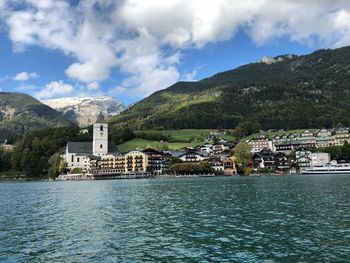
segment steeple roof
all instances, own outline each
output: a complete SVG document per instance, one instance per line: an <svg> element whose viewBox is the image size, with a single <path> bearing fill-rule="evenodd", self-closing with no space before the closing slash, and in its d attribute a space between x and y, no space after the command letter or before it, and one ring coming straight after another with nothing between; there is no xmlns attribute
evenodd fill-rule
<svg viewBox="0 0 350 263"><path fill-rule="evenodd" d="M106 121L103 114L102 113L101 111L97 117L96 122L97 123L106 123Z"/></svg>

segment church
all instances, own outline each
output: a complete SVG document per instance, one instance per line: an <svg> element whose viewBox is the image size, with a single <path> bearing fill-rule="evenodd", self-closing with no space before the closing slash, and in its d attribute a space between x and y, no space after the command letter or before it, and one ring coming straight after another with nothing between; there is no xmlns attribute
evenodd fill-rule
<svg viewBox="0 0 350 263"><path fill-rule="evenodd" d="M117 152L116 149L112 143L108 142L108 124L104 117L102 113L100 112L94 125L93 126L93 142L68 142L66 146L65 155L64 159L66 160L67 168L71 170L75 168L83 168L88 166L91 158Z"/></svg>

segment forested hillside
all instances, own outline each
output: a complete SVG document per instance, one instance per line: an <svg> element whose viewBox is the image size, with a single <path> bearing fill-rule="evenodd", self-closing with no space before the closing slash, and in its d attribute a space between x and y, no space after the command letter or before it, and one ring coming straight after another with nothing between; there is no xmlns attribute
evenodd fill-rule
<svg viewBox="0 0 350 263"><path fill-rule="evenodd" d="M17 135L22 135L27 132L33 130L51 127L62 127L72 124L64 118L62 114L28 95L20 93L0 92L0 140L5 139L10 139Z"/></svg>
<svg viewBox="0 0 350 263"><path fill-rule="evenodd" d="M110 123L115 126L137 129L172 129L195 128L234 128L239 125L246 125L264 129L287 129L331 127L340 123L350 127L350 47L332 50L320 50L308 55L302 56L286 55L250 64L225 72L217 74L209 78L196 82L179 82L168 88L155 93L134 105L120 115L113 118Z"/></svg>

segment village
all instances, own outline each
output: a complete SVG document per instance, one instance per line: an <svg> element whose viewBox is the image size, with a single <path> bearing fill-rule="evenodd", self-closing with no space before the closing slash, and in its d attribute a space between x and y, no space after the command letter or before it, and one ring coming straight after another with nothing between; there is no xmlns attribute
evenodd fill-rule
<svg viewBox="0 0 350 263"><path fill-rule="evenodd" d="M66 172L58 177L62 180L97 179L124 178L140 178L158 176L231 176L239 174L240 165L235 155L235 146L238 144L215 137L221 131L213 130L208 138L207 143L193 147L186 147L177 151L166 150L162 151L149 148L143 149L137 149L123 154L117 151L116 147L108 141L108 124L101 113L93 127L93 142L68 142L62 156ZM316 150L308 150L336 146L342 146L350 140L350 134L348 128L341 128L332 130L322 129L315 132L308 130L299 133L293 133L281 135L276 135L272 137L262 134L257 135L240 143L246 144L249 150L249 160L247 164L250 174L294 174L300 172L300 169L328 164L332 161L330 154Z"/></svg>

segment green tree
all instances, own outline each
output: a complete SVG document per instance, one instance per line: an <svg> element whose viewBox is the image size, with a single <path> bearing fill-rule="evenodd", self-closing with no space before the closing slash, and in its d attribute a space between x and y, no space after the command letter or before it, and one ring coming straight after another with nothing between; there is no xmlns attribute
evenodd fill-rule
<svg viewBox="0 0 350 263"><path fill-rule="evenodd" d="M64 161L59 153L55 153L49 158L48 163L49 164L48 173L49 178L56 178L59 174L59 173L63 171L64 167Z"/></svg>
<svg viewBox="0 0 350 263"><path fill-rule="evenodd" d="M261 126L258 122L252 121L245 121L240 123L239 123L235 130L235 134L238 136L243 137L259 132L259 130Z"/></svg>
<svg viewBox="0 0 350 263"><path fill-rule="evenodd" d="M159 145L159 149L160 151L164 151L169 150L169 148L168 143L164 141L160 141Z"/></svg>
<svg viewBox="0 0 350 263"><path fill-rule="evenodd" d="M246 169L248 166L249 162L251 158L251 153L250 151L251 149L249 145L243 142L241 142L237 144L235 148L235 154L236 162L240 171L246 174L244 171L249 171Z"/></svg>

